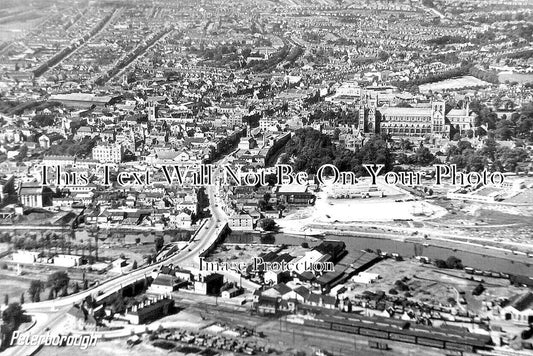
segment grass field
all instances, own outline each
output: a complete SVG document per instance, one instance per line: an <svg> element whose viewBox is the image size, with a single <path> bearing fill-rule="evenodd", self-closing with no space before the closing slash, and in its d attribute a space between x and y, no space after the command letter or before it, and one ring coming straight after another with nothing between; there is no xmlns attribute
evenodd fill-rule
<svg viewBox="0 0 533 356"><path fill-rule="evenodd" d="M12 302L19 302L21 294L24 293L28 290L30 283L26 281L19 280L10 278L3 275L0 278L0 290L2 291L0 295L2 299L1 300L2 304L4 301L4 295L8 295L9 301ZM25 295L25 301L29 301L28 295Z"/></svg>
<svg viewBox="0 0 533 356"><path fill-rule="evenodd" d="M479 79L472 76L465 76L457 78L449 79L437 82L424 84L419 86L420 92L437 91L445 90L450 89L457 89L469 87L482 86L490 86L490 83Z"/></svg>
<svg viewBox="0 0 533 356"><path fill-rule="evenodd" d="M0 41L9 41L14 39L23 37L27 32L32 30L41 20L41 18L34 18L34 19L23 21L12 22L4 24L0 24Z"/></svg>
<svg viewBox="0 0 533 356"><path fill-rule="evenodd" d="M513 82L515 81L519 83L524 83L533 82L533 74L512 73L500 73L498 76L498 81L499 79L500 83L505 83L505 81Z"/></svg>

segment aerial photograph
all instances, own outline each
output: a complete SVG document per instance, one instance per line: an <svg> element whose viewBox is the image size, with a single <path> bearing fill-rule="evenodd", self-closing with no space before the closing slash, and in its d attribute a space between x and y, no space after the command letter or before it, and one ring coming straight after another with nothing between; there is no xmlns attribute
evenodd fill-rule
<svg viewBox="0 0 533 356"><path fill-rule="evenodd" d="M299 356L533 356L533 0L0 0L0 356L239 356L246 355Z"/></svg>

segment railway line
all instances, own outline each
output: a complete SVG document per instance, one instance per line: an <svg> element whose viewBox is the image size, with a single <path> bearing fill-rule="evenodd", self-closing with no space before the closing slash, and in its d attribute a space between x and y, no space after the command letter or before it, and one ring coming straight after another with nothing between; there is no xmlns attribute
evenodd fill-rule
<svg viewBox="0 0 533 356"><path fill-rule="evenodd" d="M488 350L492 349L492 339L487 335L469 333L458 329L429 327L421 325L414 325L407 321L395 319L375 317L367 317L356 315L345 316L336 314L322 315L314 319L305 319L304 325L322 329L338 331L346 333L413 344L457 352L467 352L471 353L480 350Z"/></svg>

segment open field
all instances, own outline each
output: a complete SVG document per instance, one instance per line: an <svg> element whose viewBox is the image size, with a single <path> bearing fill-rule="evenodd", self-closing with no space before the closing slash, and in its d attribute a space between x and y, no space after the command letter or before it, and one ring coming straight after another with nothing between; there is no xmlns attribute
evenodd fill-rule
<svg viewBox="0 0 533 356"><path fill-rule="evenodd" d="M533 207L527 206L517 206L497 204L486 204L445 200L435 200L434 203L446 209L448 213L444 215L437 220L425 221L423 223L425 228L437 228L441 232L448 234L466 235L479 238L484 238L488 241L496 241L503 242L505 241L529 244L533 228L531 221L533 214ZM521 198L526 198L529 194L529 189L525 195Z"/></svg>
<svg viewBox="0 0 533 356"><path fill-rule="evenodd" d="M498 79L501 83L505 83L505 81L523 83L533 82L533 74L513 73L504 72L498 74Z"/></svg>
<svg viewBox="0 0 533 356"><path fill-rule="evenodd" d="M120 257L123 256L131 262L136 261L140 265L144 263L144 255L152 254L155 250L155 246L153 244L149 245L137 245L122 247L113 246L109 248L99 248L99 258L104 258L112 260L115 260Z"/></svg>
<svg viewBox="0 0 533 356"><path fill-rule="evenodd" d="M48 300L49 296L50 290L46 285L47 277L37 275L13 276L6 273L0 273L0 297L2 297L2 303L5 294L7 294L10 302L19 302L22 293L24 293L25 302L31 302L28 291L32 279L41 280L45 284L40 296L41 301ZM72 292L72 286L75 280L71 279L70 283L69 292ZM78 280L78 285L82 285L81 281Z"/></svg>
<svg viewBox="0 0 533 356"><path fill-rule="evenodd" d="M19 302L21 294L26 292L30 286L30 282L22 280L10 278L2 275L0 277L0 290L2 291L0 295L2 298L2 304L4 300L4 295L8 296L10 302ZM29 300L29 296L25 295L25 300Z"/></svg>
<svg viewBox="0 0 533 356"><path fill-rule="evenodd" d="M447 199L444 195L445 191L439 192L430 199L425 200L406 194L376 198L332 199L327 197L327 192L323 191L318 193L315 205L292 210L283 218L276 220L282 232L291 234L311 235L323 231L377 232L369 230L378 228L390 232L394 231L407 236L437 235L448 239L469 238L481 244L494 245L501 248L531 253L530 237L533 232L531 221L533 214L533 206L530 202L533 190L526 187L502 202L482 203Z"/></svg>
<svg viewBox="0 0 533 356"><path fill-rule="evenodd" d="M463 88L480 86L484 87L486 86L490 86L490 83L484 81L472 76L462 76L464 77L455 78L437 82L424 84L419 86L420 92L439 91L450 89L456 89Z"/></svg>
<svg viewBox="0 0 533 356"><path fill-rule="evenodd" d="M40 18L33 18L25 21L10 22L5 24L0 24L0 42L5 41L13 40L14 39L23 37L27 32L32 30L32 29L43 20Z"/></svg>
<svg viewBox="0 0 533 356"><path fill-rule="evenodd" d="M333 199L327 197L328 193L327 190L318 193L316 202L314 206L304 208L284 218L275 220L284 232L295 232L302 231L306 225L317 223L326 223L331 224L338 223L361 222L393 222L396 220L415 220L434 219L446 215L446 210L443 208L426 201L416 200L403 192L398 190L392 191L393 187L388 186L387 196L380 198L375 198L363 199L359 198L349 199Z"/></svg>

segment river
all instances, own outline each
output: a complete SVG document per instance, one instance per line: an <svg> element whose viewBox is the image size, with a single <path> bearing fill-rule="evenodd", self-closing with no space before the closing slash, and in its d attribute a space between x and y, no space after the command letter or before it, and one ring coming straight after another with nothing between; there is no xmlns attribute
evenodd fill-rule
<svg viewBox="0 0 533 356"><path fill-rule="evenodd" d="M399 241L387 239L357 236L326 235L325 239L339 240L344 241L347 247L348 251L365 250L366 249L379 250L390 253L397 253L405 258L411 258L415 256L425 256L431 259L446 259L450 256L454 256L462 260L463 265L481 270L487 270L517 275L533 276L533 258L515 255L510 252L505 253L500 251L490 250L475 246L461 245L460 251L457 244L449 244L450 248L445 246L447 243L441 243L437 241L431 241L430 244L439 244L439 246L430 245L419 242L411 241ZM321 241L315 239L312 241L299 236L284 234L277 234L275 237L275 244L299 245L306 240L311 247L318 245Z"/></svg>

